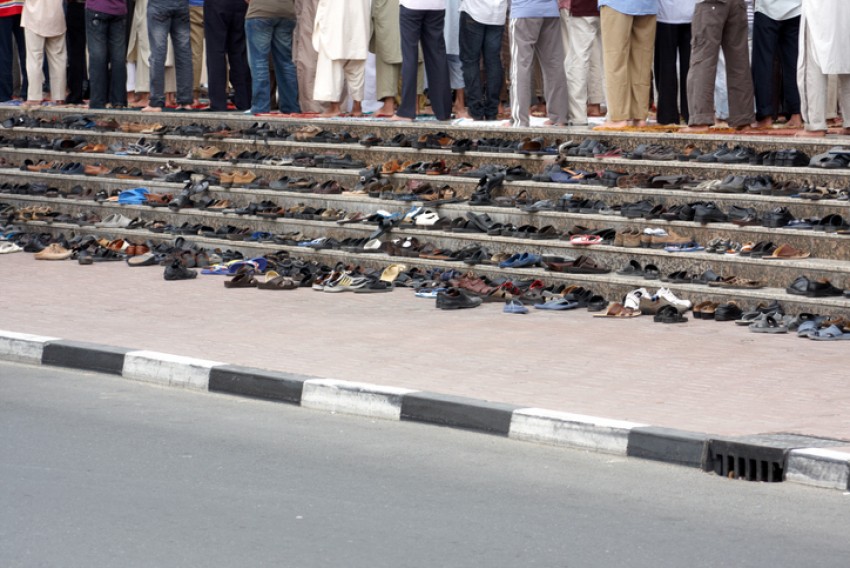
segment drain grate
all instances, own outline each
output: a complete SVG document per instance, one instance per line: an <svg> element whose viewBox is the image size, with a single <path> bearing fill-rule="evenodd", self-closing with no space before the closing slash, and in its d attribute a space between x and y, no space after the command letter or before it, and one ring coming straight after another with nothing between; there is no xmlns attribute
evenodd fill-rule
<svg viewBox="0 0 850 568"><path fill-rule="evenodd" d="M713 439L709 441L704 468L724 477L765 482L783 482L787 456L791 449L810 447L829 447L847 445L845 441L790 434L758 434L728 439Z"/></svg>
<svg viewBox="0 0 850 568"><path fill-rule="evenodd" d="M709 459L716 474L726 477L751 481L774 482L781 482L783 479L786 450L781 448L766 447L743 443L717 440L712 440L709 445Z"/></svg>

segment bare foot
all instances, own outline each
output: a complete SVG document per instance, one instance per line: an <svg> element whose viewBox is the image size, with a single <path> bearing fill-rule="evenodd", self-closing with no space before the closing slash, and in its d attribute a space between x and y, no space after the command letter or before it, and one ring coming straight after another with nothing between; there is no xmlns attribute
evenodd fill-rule
<svg viewBox="0 0 850 568"><path fill-rule="evenodd" d="M415 119L407 117L396 115L398 114L393 114L389 119L390 121L405 122L413 122L414 120Z"/></svg>
<svg viewBox="0 0 850 568"><path fill-rule="evenodd" d="M785 128L792 129L799 129L803 128L803 122L800 114L793 114L790 118L785 125Z"/></svg>
<svg viewBox="0 0 850 568"><path fill-rule="evenodd" d="M193 105L191 104L184 104L177 107L181 110L193 110Z"/></svg>
<svg viewBox="0 0 850 568"><path fill-rule="evenodd" d="M773 127L774 122L772 117L766 117L753 123L751 127L755 129L769 129Z"/></svg>
<svg viewBox="0 0 850 568"><path fill-rule="evenodd" d="M597 128L607 129L616 128L624 128L630 126L630 121L624 120L622 121L607 121L598 127Z"/></svg>
<svg viewBox="0 0 850 568"><path fill-rule="evenodd" d="M40 107L41 105L41 101L31 100L27 100L20 105L20 108L27 109Z"/></svg>
<svg viewBox="0 0 850 568"><path fill-rule="evenodd" d="M838 133L840 135L846 136L850 136L850 128L847 127L843 127Z"/></svg>
<svg viewBox="0 0 850 568"><path fill-rule="evenodd" d="M361 117L363 116L362 105L360 101L354 101L352 105L352 110L350 114L354 117Z"/></svg>
<svg viewBox="0 0 850 568"><path fill-rule="evenodd" d="M146 106L140 110L142 111L140 112L162 112L162 107L157 107Z"/></svg>
<svg viewBox="0 0 850 568"><path fill-rule="evenodd" d="M826 136L827 130L801 130L795 134L795 137L817 138L821 138Z"/></svg>
<svg viewBox="0 0 850 568"><path fill-rule="evenodd" d="M423 106L420 112L422 114L427 114L432 115L434 114L433 109L429 106Z"/></svg>
<svg viewBox="0 0 850 568"><path fill-rule="evenodd" d="M383 106L374 113L373 116L378 117L392 117L395 113L395 102L393 97L387 97L382 101L384 102Z"/></svg>
<svg viewBox="0 0 850 568"><path fill-rule="evenodd" d="M646 127L647 125L647 121L645 120L634 120L632 125L636 127Z"/></svg>
<svg viewBox="0 0 850 568"><path fill-rule="evenodd" d="M693 126L688 126L679 130L679 132L684 133L709 133L710 125L691 125Z"/></svg>
<svg viewBox="0 0 850 568"><path fill-rule="evenodd" d="M601 104L587 104L587 116L592 117L600 117L604 116L601 108Z"/></svg>
<svg viewBox="0 0 850 568"><path fill-rule="evenodd" d="M457 118L470 118L470 116L467 111L465 107L461 108L452 110Z"/></svg>

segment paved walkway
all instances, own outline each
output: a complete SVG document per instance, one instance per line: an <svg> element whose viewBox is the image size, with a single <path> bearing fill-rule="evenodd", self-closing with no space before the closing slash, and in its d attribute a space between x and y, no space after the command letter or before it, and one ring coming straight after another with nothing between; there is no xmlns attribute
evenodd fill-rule
<svg viewBox="0 0 850 568"><path fill-rule="evenodd" d="M730 323L695 320L676 326L656 324L648 316L625 321L594 318L585 311L506 316L498 303L471 310L445 312L434 309L433 300L416 299L408 288L377 295L327 294L305 289L289 292L224 289L222 276L199 276L195 281L165 282L160 267L130 268L121 262L81 266L74 262L40 262L25 253L0 256L0 329L158 351L316 376L398 386L717 434L794 433L850 440L850 391L847 387L848 344L815 342L791 336L758 336Z"/></svg>

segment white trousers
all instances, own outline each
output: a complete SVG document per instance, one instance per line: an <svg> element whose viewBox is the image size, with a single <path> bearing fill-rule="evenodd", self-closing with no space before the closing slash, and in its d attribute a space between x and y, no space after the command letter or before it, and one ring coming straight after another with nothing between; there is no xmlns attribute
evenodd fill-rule
<svg viewBox="0 0 850 568"><path fill-rule="evenodd" d="M330 59L320 51L318 56L313 94L313 99L317 101L332 102L342 102L344 88L347 83L349 96L355 101L363 101L365 94L365 68L366 60L334 60Z"/></svg>
<svg viewBox="0 0 850 568"><path fill-rule="evenodd" d="M602 104L605 100L600 17L572 17L567 9L560 9L562 41L565 53L564 68L567 80L569 107L569 123L575 125L587 125L587 104Z"/></svg>
<svg viewBox="0 0 850 568"><path fill-rule="evenodd" d="M43 69L44 56L47 57L50 78L51 96L52 101L64 101L66 96L67 64L66 39L64 34L52 37L44 37L34 33L25 28L26 55L26 66L29 85L27 97L28 101L42 101L42 88L44 80Z"/></svg>
<svg viewBox="0 0 850 568"><path fill-rule="evenodd" d="M828 129L827 119L832 113L832 109L828 108L829 100L829 78L821 69L814 59L814 50L811 37L811 30L806 26L800 28L800 51L798 62L797 82L801 97L801 112L805 125L806 130L815 131L824 131ZM850 128L850 74L835 75L838 86L838 100L843 116L843 127Z"/></svg>

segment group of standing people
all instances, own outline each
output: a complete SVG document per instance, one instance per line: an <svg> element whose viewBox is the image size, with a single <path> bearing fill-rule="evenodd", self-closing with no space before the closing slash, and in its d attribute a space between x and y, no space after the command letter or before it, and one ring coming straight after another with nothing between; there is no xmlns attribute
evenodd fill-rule
<svg viewBox="0 0 850 568"><path fill-rule="evenodd" d="M0 0L0 100L12 99L11 75L13 38L22 64L22 88L30 105L42 103L43 68L49 69L51 100L81 102L81 74L89 76L91 108L138 106L155 113L168 104L186 109L197 107L205 58L211 111L227 111L230 91L234 108L258 114L270 111L273 67L281 113L318 112L330 117L342 113L344 100L353 100L351 113L361 114L367 79L367 58L374 53L374 96L382 105L375 114L399 121L414 120L425 86L436 119L445 120L455 114L481 120L496 120L505 98L510 100L511 125L528 127L534 94L542 93L547 125L583 125L607 103L606 127L644 126L655 100L658 123L687 123L691 131L705 130L716 122L719 87L725 83L726 120L731 127L770 126L777 115L785 115L789 127L804 127L812 135L822 135L837 104L850 106L850 35L839 33L850 26L850 5L844 0L339 0Z"/></svg>

